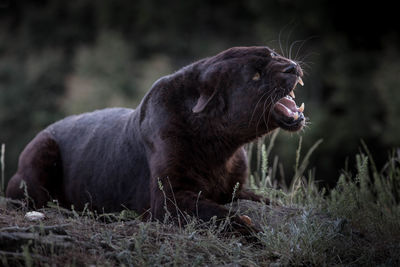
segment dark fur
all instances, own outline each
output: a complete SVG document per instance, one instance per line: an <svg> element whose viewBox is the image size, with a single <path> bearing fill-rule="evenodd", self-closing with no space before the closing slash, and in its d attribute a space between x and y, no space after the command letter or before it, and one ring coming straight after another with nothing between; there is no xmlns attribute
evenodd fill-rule
<svg viewBox="0 0 400 267"><path fill-rule="evenodd" d="M25 198L19 182L25 180L29 194L37 207L44 206L50 199L58 199L61 205L68 207L72 204L78 209L83 209L87 202L90 208L102 211L119 211L125 207L142 213L149 209L153 217L161 220L165 213L165 198L158 184L158 180L162 183L169 212L176 214L176 203L180 211L195 215L204 220L209 220L213 215L223 219L227 214L227 209L222 205L230 202L235 184L239 183L237 198L260 200L257 196L243 189L247 174L247 160L243 145L279 126L269 112L273 102L287 94L287 84L291 80L281 75L282 69L291 63L283 57L271 58L271 50L265 47L230 48L214 57L201 60L157 81L136 109L112 108L68 117L51 125L36 136L27 146L20 156L18 171L8 183L7 196L14 198ZM257 71L261 77L259 81L251 79Z"/></svg>

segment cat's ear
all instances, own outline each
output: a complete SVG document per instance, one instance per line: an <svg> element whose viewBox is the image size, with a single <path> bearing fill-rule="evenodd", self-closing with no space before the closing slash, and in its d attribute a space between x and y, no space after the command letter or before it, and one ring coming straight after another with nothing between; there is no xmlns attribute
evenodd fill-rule
<svg viewBox="0 0 400 267"><path fill-rule="evenodd" d="M200 96L197 101L195 106L192 109L193 112L195 113L199 113L203 111L206 107L212 100L216 94L216 90L215 89L211 95L207 95L203 93Z"/></svg>

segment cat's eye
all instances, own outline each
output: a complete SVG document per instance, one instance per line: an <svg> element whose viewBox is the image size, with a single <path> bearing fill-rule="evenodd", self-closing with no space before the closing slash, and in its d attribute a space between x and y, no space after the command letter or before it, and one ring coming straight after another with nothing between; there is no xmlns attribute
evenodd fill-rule
<svg viewBox="0 0 400 267"><path fill-rule="evenodd" d="M258 72L256 72L253 77L252 80L257 81L260 79L260 73Z"/></svg>

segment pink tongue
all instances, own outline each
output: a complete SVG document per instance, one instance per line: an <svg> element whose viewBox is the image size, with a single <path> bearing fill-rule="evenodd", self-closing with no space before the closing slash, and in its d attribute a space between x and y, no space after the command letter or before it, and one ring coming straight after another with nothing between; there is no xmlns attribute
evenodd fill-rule
<svg viewBox="0 0 400 267"><path fill-rule="evenodd" d="M298 109L295 102L291 99L285 97L281 99L274 105L274 110L288 117L292 117L294 114L298 112Z"/></svg>

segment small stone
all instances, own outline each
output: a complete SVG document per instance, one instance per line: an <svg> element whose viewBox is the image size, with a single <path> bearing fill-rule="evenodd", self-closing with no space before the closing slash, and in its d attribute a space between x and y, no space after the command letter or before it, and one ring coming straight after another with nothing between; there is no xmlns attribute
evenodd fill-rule
<svg viewBox="0 0 400 267"><path fill-rule="evenodd" d="M43 213L35 211L30 211L25 214L25 218L30 221L36 221L41 220L45 218L45 215Z"/></svg>

